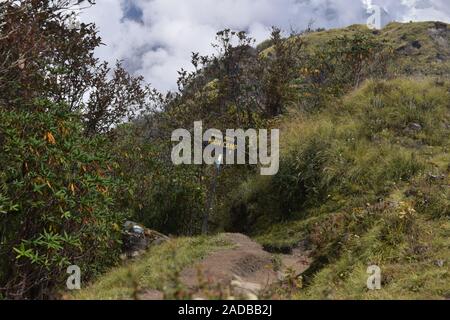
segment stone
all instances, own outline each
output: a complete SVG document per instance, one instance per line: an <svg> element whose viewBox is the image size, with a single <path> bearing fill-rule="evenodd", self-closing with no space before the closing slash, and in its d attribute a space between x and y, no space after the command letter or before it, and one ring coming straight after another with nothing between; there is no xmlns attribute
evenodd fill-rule
<svg viewBox="0 0 450 320"><path fill-rule="evenodd" d="M416 40L412 42L411 45L415 48L420 49L422 46L418 40Z"/></svg>
<svg viewBox="0 0 450 320"><path fill-rule="evenodd" d="M434 23L436 29L441 29L446 30L447 28L447 24L443 22L438 22L440 21Z"/></svg>
<svg viewBox="0 0 450 320"><path fill-rule="evenodd" d="M444 265L444 260L440 259L436 261L436 265L439 267L443 267Z"/></svg>
<svg viewBox="0 0 450 320"><path fill-rule="evenodd" d="M422 130L422 126L418 123L409 123L408 125L408 129L412 131L420 131Z"/></svg>
<svg viewBox="0 0 450 320"><path fill-rule="evenodd" d="M258 296L257 295L261 290L262 289L260 284L245 281L238 276L234 274L234 278L231 282L231 286L233 287L235 293L239 295L243 295L246 299L251 300L258 300Z"/></svg>
<svg viewBox="0 0 450 320"><path fill-rule="evenodd" d="M148 229L137 223L132 221L125 221L123 228L123 255L128 258L133 258L139 256L147 250L150 245L158 245L169 239L168 237L154 230Z"/></svg>
<svg viewBox="0 0 450 320"><path fill-rule="evenodd" d="M443 180L445 179L445 175L441 174L436 175L434 174L428 173L428 175L427 175L429 180L434 181Z"/></svg>

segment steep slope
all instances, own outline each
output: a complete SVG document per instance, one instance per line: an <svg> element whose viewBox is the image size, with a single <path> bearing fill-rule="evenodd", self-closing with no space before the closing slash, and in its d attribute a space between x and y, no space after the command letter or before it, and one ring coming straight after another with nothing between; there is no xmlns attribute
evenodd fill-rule
<svg viewBox="0 0 450 320"><path fill-rule="evenodd" d="M242 185L236 192L231 211L245 221L250 231L268 250L286 252L304 242L312 249L314 262L303 275L305 289L288 297L311 298L445 298L450 296L450 239L450 192L450 82L433 79L398 79L388 81L369 81L334 106L313 115L293 115L285 121L282 131L280 172L274 177L255 177ZM383 276L383 290L373 292L366 288L367 267L374 264L381 268ZM230 231L240 226L229 225Z"/></svg>

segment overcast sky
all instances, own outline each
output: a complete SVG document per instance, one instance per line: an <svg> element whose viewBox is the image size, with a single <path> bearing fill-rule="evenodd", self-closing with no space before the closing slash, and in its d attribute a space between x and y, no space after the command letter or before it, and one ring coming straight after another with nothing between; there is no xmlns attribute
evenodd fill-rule
<svg viewBox="0 0 450 320"><path fill-rule="evenodd" d="M345 26L356 23L365 23L368 17L367 8L371 5L377 5L383 8L386 13L385 21L416 21L437 20L450 22L450 0L96 0L96 5L84 11L80 18L85 21L95 22L106 45L97 50L97 57L112 62L118 59L123 60L130 73L142 75L156 88L163 91L176 88L177 70L182 68L189 69L191 52L198 52L205 54L213 52L211 44L217 31L226 28L246 31L259 42L267 38L270 31L270 27L274 25L288 31L292 28L296 30L303 30L310 21L314 21L313 28L322 27L329 28Z"/></svg>

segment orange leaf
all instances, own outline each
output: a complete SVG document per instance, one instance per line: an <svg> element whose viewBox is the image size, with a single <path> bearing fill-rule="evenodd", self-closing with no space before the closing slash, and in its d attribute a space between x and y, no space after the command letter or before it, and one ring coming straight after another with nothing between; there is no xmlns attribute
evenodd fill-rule
<svg viewBox="0 0 450 320"><path fill-rule="evenodd" d="M51 144L56 144L56 141L54 137L51 132L47 132L46 135L46 140Z"/></svg>
<svg viewBox="0 0 450 320"><path fill-rule="evenodd" d="M69 189L70 189L73 195L75 195L75 187L73 183L70 183L69 185Z"/></svg>

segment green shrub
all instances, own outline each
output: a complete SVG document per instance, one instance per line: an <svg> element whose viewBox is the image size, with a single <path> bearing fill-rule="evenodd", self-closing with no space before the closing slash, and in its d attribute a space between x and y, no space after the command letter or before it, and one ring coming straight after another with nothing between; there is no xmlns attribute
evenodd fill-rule
<svg viewBox="0 0 450 320"><path fill-rule="evenodd" d="M336 35L330 38L324 37L322 45L306 52L302 60L302 66L299 71L299 77L294 81L299 92L299 107L306 110L313 111L319 108L326 108L328 104L334 103L334 98L342 96L361 84L365 79L386 77L387 68L391 57L390 47L371 33L368 28L358 28L359 30L353 30L348 34L344 33ZM314 34L310 37L306 36L306 41L310 38L315 39Z"/></svg>
<svg viewBox="0 0 450 320"><path fill-rule="evenodd" d="M65 106L57 105L47 101L36 101L35 106L38 111L30 112L0 108L0 138L1 142L0 163L0 285L2 293L7 297L49 297L56 286L66 281L66 266L75 264L81 268L83 280L89 279L117 261L120 250L120 226L124 215L113 210L113 196L117 183L111 178L112 162L108 156L106 141L101 137L87 138L83 135L82 126L78 116L67 112Z"/></svg>
<svg viewBox="0 0 450 320"><path fill-rule="evenodd" d="M115 131L117 135L115 146L111 151L118 163L115 173L122 182L116 196L118 210L129 211L130 218L143 224L148 227L164 233L178 235L192 235L200 232L202 214L205 206L206 185L202 178L203 174L203 167L195 165L187 165L177 166L173 165L170 159L171 145L167 143L159 141L148 142L136 135L136 129L129 125L125 125Z"/></svg>

